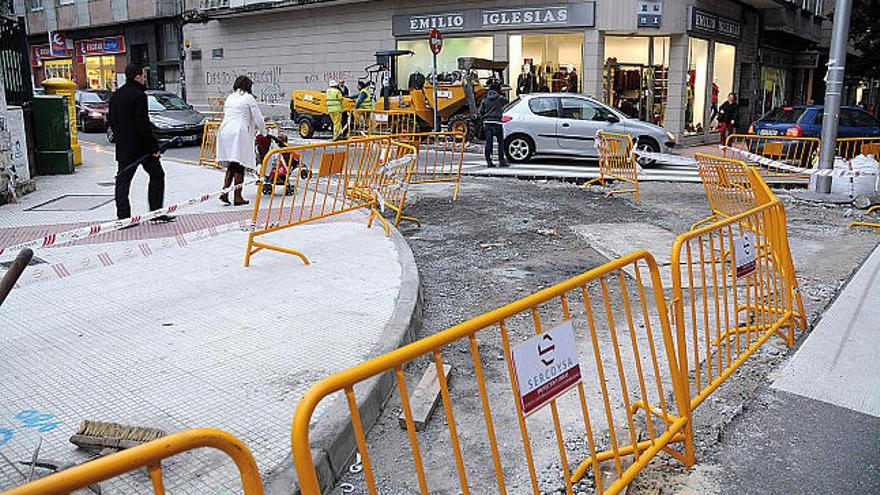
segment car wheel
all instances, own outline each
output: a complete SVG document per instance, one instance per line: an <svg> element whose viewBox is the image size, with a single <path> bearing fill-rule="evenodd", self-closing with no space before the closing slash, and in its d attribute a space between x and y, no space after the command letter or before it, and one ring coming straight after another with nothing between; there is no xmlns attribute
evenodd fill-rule
<svg viewBox="0 0 880 495"><path fill-rule="evenodd" d="M106 131L107 138L110 143L115 143L115 136L113 132L112 127L108 125Z"/></svg>
<svg viewBox="0 0 880 495"><path fill-rule="evenodd" d="M653 138L642 137L637 140L636 149L640 151L659 153L661 147ZM640 166L644 168L653 166L656 164L656 160L638 157L637 161Z"/></svg>
<svg viewBox="0 0 880 495"><path fill-rule="evenodd" d="M505 149L507 157L511 162L520 163L528 161L531 158L535 151L535 147L533 141L525 135L517 134L506 139L505 144Z"/></svg>
<svg viewBox="0 0 880 495"><path fill-rule="evenodd" d="M298 125L298 130L301 137L305 139L310 139L313 135L315 130L314 125L311 119L306 117L304 117L299 120Z"/></svg>

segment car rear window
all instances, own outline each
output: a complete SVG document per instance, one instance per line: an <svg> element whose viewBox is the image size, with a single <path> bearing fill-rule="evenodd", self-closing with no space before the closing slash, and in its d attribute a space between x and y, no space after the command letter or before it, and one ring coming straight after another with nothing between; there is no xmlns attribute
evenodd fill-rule
<svg viewBox="0 0 880 495"><path fill-rule="evenodd" d="M547 117L557 117L557 105L556 98L548 97L540 97L529 100L529 109L536 115Z"/></svg>
<svg viewBox="0 0 880 495"><path fill-rule="evenodd" d="M806 110L802 108L786 107L777 107L769 112L759 120L763 121L777 123L792 124L797 123Z"/></svg>
<svg viewBox="0 0 880 495"><path fill-rule="evenodd" d="M878 125L875 119L869 114L860 110L850 109L843 109L841 113L841 125L855 127L874 127Z"/></svg>

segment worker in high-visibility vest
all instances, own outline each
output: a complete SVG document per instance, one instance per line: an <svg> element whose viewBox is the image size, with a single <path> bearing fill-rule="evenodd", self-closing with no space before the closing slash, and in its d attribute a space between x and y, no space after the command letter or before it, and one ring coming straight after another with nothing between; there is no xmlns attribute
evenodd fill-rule
<svg viewBox="0 0 880 495"><path fill-rule="evenodd" d="M358 81L357 83L358 95L355 104L355 108L362 111L356 113L357 117L357 128L364 132L368 132L367 127L367 120L369 112L375 107L372 99L372 95L365 81Z"/></svg>
<svg viewBox="0 0 880 495"><path fill-rule="evenodd" d="M331 120L333 128L333 141L338 140L342 134L343 112L343 95L336 80L331 80L325 94L326 100L327 110Z"/></svg>

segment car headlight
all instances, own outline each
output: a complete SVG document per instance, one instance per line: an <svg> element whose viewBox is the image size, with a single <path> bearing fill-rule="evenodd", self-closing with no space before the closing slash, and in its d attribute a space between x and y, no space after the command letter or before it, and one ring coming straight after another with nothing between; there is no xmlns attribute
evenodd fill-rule
<svg viewBox="0 0 880 495"><path fill-rule="evenodd" d="M99 112L93 111L94 112L90 112L89 115L92 118L103 118L103 114Z"/></svg>
<svg viewBox="0 0 880 495"><path fill-rule="evenodd" d="M157 122L153 122L153 126L154 125L159 129L166 130L171 128L173 126L165 122L159 121Z"/></svg>
<svg viewBox="0 0 880 495"><path fill-rule="evenodd" d="M676 141L676 135L668 131L666 131L666 137L667 137L669 141L674 142Z"/></svg>

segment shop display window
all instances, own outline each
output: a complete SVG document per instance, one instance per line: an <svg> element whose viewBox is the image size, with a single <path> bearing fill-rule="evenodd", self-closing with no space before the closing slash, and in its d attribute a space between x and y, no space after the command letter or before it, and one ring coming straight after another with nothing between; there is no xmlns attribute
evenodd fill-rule
<svg viewBox="0 0 880 495"><path fill-rule="evenodd" d="M493 60L493 39L490 35L480 37L444 38L443 43L443 48L437 58L438 73L448 75L451 80L453 73L458 72L458 57L472 57ZM397 80L403 90L403 85L415 74L421 74L429 81L433 68L433 55L430 49L427 38L419 40L401 40L397 42L397 48L401 50L410 50L415 53L411 56L403 56L398 58Z"/></svg>
<svg viewBox="0 0 880 495"><path fill-rule="evenodd" d="M114 55L105 55L103 56L90 56L85 58L86 73L88 88L93 89L116 90L116 61Z"/></svg>
<svg viewBox="0 0 880 495"><path fill-rule="evenodd" d="M716 42L715 47L713 65L713 78L711 104L711 116L710 120L711 130L715 131L718 127L717 121L719 105L723 104L729 94L734 92L734 78L736 51L735 46Z"/></svg>
<svg viewBox="0 0 880 495"><path fill-rule="evenodd" d="M56 78L64 78L69 80L73 80L73 65L71 59L62 59L60 60L47 60L43 61L44 74L45 79Z"/></svg>
<svg viewBox="0 0 880 495"><path fill-rule="evenodd" d="M786 104L785 97L785 86L786 72L784 69L771 67L761 67L762 102L761 115L765 114L774 108Z"/></svg>
<svg viewBox="0 0 880 495"><path fill-rule="evenodd" d="M687 76L686 91L685 124L684 135L702 134L704 130L704 121L706 113L708 73L708 55L709 41L693 37L689 39L688 55L689 65Z"/></svg>
<svg viewBox="0 0 880 495"><path fill-rule="evenodd" d="M582 89L583 33L565 33L563 34L511 35L508 39L510 65L509 70L513 96L536 92L559 92L580 93Z"/></svg>
<svg viewBox="0 0 880 495"><path fill-rule="evenodd" d="M603 89L605 102L629 116L664 126L665 121L668 89L669 37L609 36L605 36L605 51L606 61L604 71Z"/></svg>

